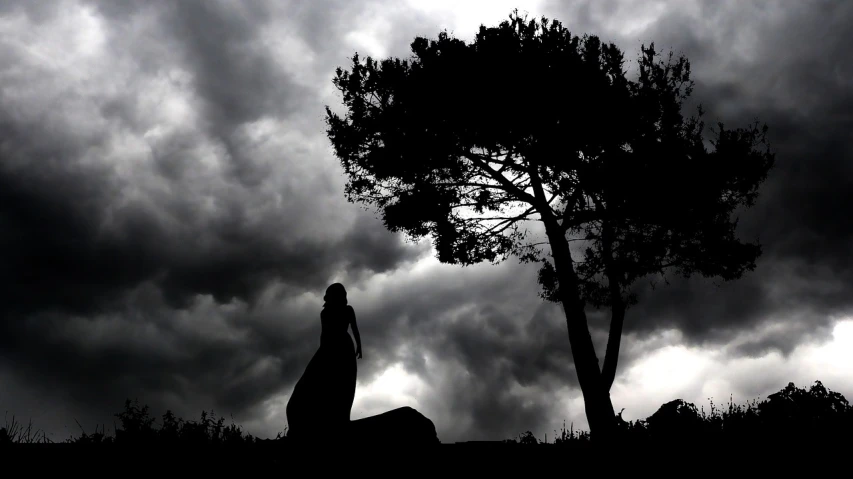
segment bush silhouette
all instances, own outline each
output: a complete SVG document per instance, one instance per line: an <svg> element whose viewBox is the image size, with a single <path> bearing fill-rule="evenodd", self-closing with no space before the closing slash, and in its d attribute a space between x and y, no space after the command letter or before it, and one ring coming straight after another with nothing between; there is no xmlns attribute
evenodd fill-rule
<svg viewBox="0 0 853 479"><path fill-rule="evenodd" d="M687 438L692 439L703 431L704 425L698 410L694 404L686 402L680 399L676 399L663 405L650 417L646 421L649 436L654 439L678 441Z"/></svg>
<svg viewBox="0 0 853 479"><path fill-rule="evenodd" d="M681 399L677 399L666 403L645 420L625 421L617 413L618 439L624 444L682 444L693 445L726 442L749 442L755 444L828 444L850 442L850 432L853 428L853 408L843 395L826 388L819 380L808 389L798 388L792 383L760 402L754 400L742 405L737 404L730 398L727 408L720 410L711 399L709 412ZM562 433L555 435L554 444L569 445L589 442L589 434L585 431L577 432L572 429L566 430L564 422ZM529 444L532 436L528 431L523 438ZM526 443L522 441L509 440L508 442Z"/></svg>
<svg viewBox="0 0 853 479"><path fill-rule="evenodd" d="M149 416L149 410L147 405L140 407L138 401L131 402L128 398L125 404L125 410L114 415L121 420L121 429L116 429L115 441L119 444L145 444L156 443L166 445L187 445L191 446L206 445L213 445L230 446L255 443L257 439L250 434L244 434L242 427L238 426L233 422L226 426L224 417L217 418L214 412L201 411L200 421L188 421L178 417L169 409L162 417L162 422L159 428L154 427L155 419ZM280 432L276 439L281 439L285 436Z"/></svg>

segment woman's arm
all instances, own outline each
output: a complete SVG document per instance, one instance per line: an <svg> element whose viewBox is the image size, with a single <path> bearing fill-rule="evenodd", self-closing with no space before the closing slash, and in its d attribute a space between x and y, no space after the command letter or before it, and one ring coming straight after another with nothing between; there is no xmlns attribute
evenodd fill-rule
<svg viewBox="0 0 853 479"><path fill-rule="evenodd" d="M354 309L350 306L350 323L356 343L356 355L358 358L362 358L362 348L360 336L354 311Z"/></svg>

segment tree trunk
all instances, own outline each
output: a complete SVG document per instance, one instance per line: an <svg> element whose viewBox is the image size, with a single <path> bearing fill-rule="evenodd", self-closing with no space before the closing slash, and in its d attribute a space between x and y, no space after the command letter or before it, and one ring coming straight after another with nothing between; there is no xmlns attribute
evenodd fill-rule
<svg viewBox="0 0 853 479"><path fill-rule="evenodd" d="M617 300L611 307L611 319L604 363L602 370L602 381L605 388L609 393L615 378L616 373L623 326L626 310L624 302Z"/></svg>
<svg viewBox="0 0 853 479"><path fill-rule="evenodd" d="M605 440L611 438L615 427L615 416L608 389L604 384L598 360L589 330L583 302L578 293L578 279L574 270L567 241L558 228L546 226L559 284L560 299L565 313L569 338L579 382L584 399L586 416L589 422L592 439Z"/></svg>
<svg viewBox="0 0 853 479"><path fill-rule="evenodd" d="M600 367L588 326L585 310L585 303L581 299L579 293L579 282L574 269L568 242L562 229L553 215L546 199L536 163L532 160L528 166L535 199L539 204L539 212L546 230L554 260L554 267L557 275L560 299L566 318L568 333L579 384L584 398L585 410L589 424L591 437L596 442L610 442L615 432L616 420L608 389L604 387Z"/></svg>
<svg viewBox="0 0 853 479"><path fill-rule="evenodd" d="M623 326L627 305L622 296L620 281L620 270L616 265L613 255L613 243L614 239L613 228L608 218L603 224L602 247L605 264L605 273L608 279L608 286L611 305L611 319L605 356L602 372L602 379L603 385L608 394L615 378ZM596 207L603 209L599 202Z"/></svg>

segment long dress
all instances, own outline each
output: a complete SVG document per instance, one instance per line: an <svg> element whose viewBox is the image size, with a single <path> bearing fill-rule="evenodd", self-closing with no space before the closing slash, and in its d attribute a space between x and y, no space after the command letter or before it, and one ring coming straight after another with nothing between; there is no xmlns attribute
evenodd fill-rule
<svg viewBox="0 0 853 479"><path fill-rule="evenodd" d="M348 305L328 305L321 311L321 323L322 329L320 346L307 366L302 376L295 386L286 409L289 431L287 436L304 438L331 435L340 428L348 427L355 392L357 369L354 344L348 332L349 325L354 315L354 309Z"/></svg>

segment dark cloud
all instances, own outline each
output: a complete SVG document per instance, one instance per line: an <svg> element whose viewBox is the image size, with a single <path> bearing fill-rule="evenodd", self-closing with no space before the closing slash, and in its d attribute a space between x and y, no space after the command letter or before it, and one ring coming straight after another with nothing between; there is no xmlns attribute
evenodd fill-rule
<svg viewBox="0 0 853 479"><path fill-rule="evenodd" d="M321 163L329 161L320 139L322 104L302 82L300 71L288 70L258 36L271 17L261 1L246 7L239 3L187 2L125 5L98 3L88 17L68 4L57 15L33 14L24 3L14 8L24 14L18 34L81 29L73 23L93 18L94 54L79 53L92 38L72 38L67 45L82 72L77 79L49 49L64 45L48 38L39 46L48 56L39 55L4 36L5 71L0 119L0 216L2 249L0 347L5 374L15 373L20 396L59 390L80 416L110 421L103 413L120 407L126 395L140 395L155 408L168 407L194 415L202 408L220 407L239 416L294 382L311 353L316 327L304 332L296 326L312 322L303 308L292 314L281 299L320 292L342 269L359 278L392 271L423 254L423 248L405 244L402 239L378 227L372 216L344 202L339 173L329 175ZM314 117L310 134L306 133L306 115Z"/></svg>
<svg viewBox="0 0 853 479"><path fill-rule="evenodd" d="M535 281L535 270L510 263L500 266L483 265L458 271L446 266L427 277L382 289L380 297L369 299L369 308L355 308L360 318L369 318L361 328L367 353L376 347L381 358L360 364L359 379L366 382L392 365L399 364L409 373L418 376L431 385L431 393L419 399L426 410L435 413L440 422L448 424L447 433L454 438L484 439L516 436L519 427L549 429L557 426L553 417L560 413L551 396L553 390L577 385L562 312L554 305L540 302L532 285Z"/></svg>
<svg viewBox="0 0 853 479"><path fill-rule="evenodd" d="M241 130L265 115L283 119L302 112L280 108L306 92L288 81L286 72L274 72L272 54L253 45L255 20L265 18L264 10L217 9L212 2L201 2L196 10L186 1L177 12L161 11L156 18L175 22L157 32L165 41L182 45L187 52L162 62L174 61L192 71L192 93L204 99L194 125L180 125L143 155L125 161L140 163L139 176L119 174L115 165L87 163L91 148L110 148L114 131L104 130L75 134L73 121L97 121L106 128L139 125L128 133L143 136L156 120L114 122L101 118L82 118L97 111L69 108L58 113L55 128L42 131L7 114L0 121L4 145L0 175L4 245L9 258L4 299L12 308L52 308L84 313L143 281L152 280L160 285L172 305L179 306L198 294L211 293L217 300L248 299L272 278L281 278L309 288L319 287L339 264L346 261L353 270L385 271L414 254L393 235L364 225L366 216L349 207L357 221L321 226L311 224L326 222L327 200L340 195L324 177L293 178L288 170L273 176L269 171L308 161L303 151L264 151ZM293 232L308 226L330 234L318 236ZM127 92L124 101L129 105L149 91ZM204 163L204 155L227 165L216 169ZM141 189L143 194L128 199L131 189ZM120 23L109 33L108 38L122 31ZM234 45L235 52L223 52L223 45ZM249 185L242 181L249 172L254 179ZM219 123L206 132L207 123Z"/></svg>
<svg viewBox="0 0 853 479"><path fill-rule="evenodd" d="M157 415L170 408L183 417L195 417L204 408L231 415L265 437L284 428L283 403L318 344L321 296L330 281L346 283L361 326L366 358L359 363L359 382L366 386L396 364L428 385L416 403L436 421L442 440L503 439L527 430L551 432L565 416L566 392L577 387L562 309L537 298L535 268L509 263L468 268L416 266L430 244L408 244L386 231L372 213L344 202L342 177L323 132L323 105L340 102L329 82L336 66L346 66L353 52L406 56L414 35L435 36L444 27L420 12L378 1L334 2L86 2L90 15L82 15L74 3L4 2L0 14L10 19L0 36L0 252L3 311L0 332L0 405L60 435L73 416L86 425L108 423L129 395L148 403ZM735 356L759 356L775 349L789 354L799 343L826 339L835 316L850 310L852 224L845 217L851 201L851 60L845 49L852 41L853 8L845 3L672 2L659 12L626 1L550 3L542 11L563 21L574 33L597 33L618 43L632 59L642 41L683 52L692 60L696 86L693 103L706 106L708 124L744 125L757 117L768 124L778 161L755 208L741 214L742 237L760 239L765 249L755 272L718 287L705 279L678 280L652 290L640 282L640 304L629 311L620 373L670 340L656 339L662 330L679 329L688 345L727 345ZM607 314L590 311L594 341L603 356ZM740 381L738 389L749 393L785 385ZM387 407L382 398L368 398L360 408Z"/></svg>
<svg viewBox="0 0 853 479"><path fill-rule="evenodd" d="M744 332L757 332L767 323L792 323L789 333L759 339L741 351L752 354L774 348L786 355L804 341L824 339L835 318L853 310L850 258L853 233L846 209L852 203L853 147L846 139L853 125L853 84L849 82L853 61L846 52L853 37L850 26L853 21L853 8L846 3L825 1L791 3L698 1L669 4L648 27L628 34L606 27L605 12L618 18L620 12L638 22L649 10L626 2L614 1L552 6L552 13L577 33L595 33L622 46L630 66L642 43L684 54L691 60L696 86L687 111L692 114L699 102L706 108L706 125L713 128L719 120L729 127L745 126L756 119L767 124L777 160L754 208L740 213L739 233L745 241L759 240L764 248L755 271L732 283L721 284L702 278L671 278L671 284L652 289L646 281L637 285L641 303L629 312L625 331L646 332L673 326L683 331L688 342L724 344Z"/></svg>

